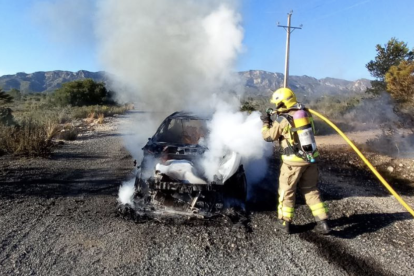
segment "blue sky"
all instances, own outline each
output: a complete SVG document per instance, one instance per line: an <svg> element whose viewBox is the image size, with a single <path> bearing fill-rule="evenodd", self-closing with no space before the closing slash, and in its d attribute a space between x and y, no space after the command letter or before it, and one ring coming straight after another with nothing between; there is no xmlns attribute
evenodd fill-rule
<svg viewBox="0 0 414 276"><path fill-rule="evenodd" d="M318 78L330 77L354 80L361 78L371 78L365 67L366 63L375 58L375 44L385 44L390 38L394 37L407 43L410 48L414 48L414 32L412 28L414 21L414 1L409 0L261 0L242 0L240 4L240 13L243 19L244 37L244 52L240 57L237 64L237 70L263 70L284 73L284 68L286 33L284 29L276 27L278 21L283 25L287 25L287 13L293 9L292 26L303 24L303 29L294 31L291 37L290 75L306 75ZM76 71L82 69L92 71L102 70L97 59L96 44L93 33L92 18L87 16L72 19L70 14L51 14L44 3L51 2L57 3L61 0L0 0L0 17L2 21L0 29L0 75L22 72L31 73L37 71L62 70ZM74 21L78 25L72 30L67 30L64 25L55 27L62 35L50 33L46 22L43 18L44 14ZM92 0L83 0L90 4L89 8L93 9Z"/></svg>

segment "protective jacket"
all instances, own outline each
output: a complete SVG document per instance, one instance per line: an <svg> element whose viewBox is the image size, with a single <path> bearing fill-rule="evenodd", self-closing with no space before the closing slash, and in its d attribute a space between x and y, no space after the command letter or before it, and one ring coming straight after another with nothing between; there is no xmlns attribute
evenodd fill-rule
<svg viewBox="0 0 414 276"><path fill-rule="evenodd" d="M295 137L294 132L294 128L293 123L291 119L297 110L305 108L301 104L297 104L289 109L281 113L273 119L271 125L265 124L262 129L262 135L264 139L269 142L275 141L279 142L281 157L284 163L288 165L297 166L302 166L309 165L309 162L300 156L298 147L298 142ZM314 130L313 119L311 115L308 111L307 114L312 125L312 127ZM319 154L318 150L313 153L313 157L316 161Z"/></svg>
<svg viewBox="0 0 414 276"><path fill-rule="evenodd" d="M280 114L269 124L265 124L262 130L262 134L264 139L269 142L279 142L281 155L283 161L281 165L278 189L279 198L278 211L278 218L285 221L292 221L295 209L296 191L298 188L304 196L306 203L310 208L314 217L318 221L327 219L327 215L328 209L325 203L321 199L317 186L318 180L318 171L317 164L311 162L302 155L297 152L298 146L297 136L293 133L299 129L293 125L292 119L296 112L303 110L304 106L297 104L284 111L278 110ZM305 121L310 123L314 129L312 116L308 113L304 114ZM320 154L315 149L312 154L315 161Z"/></svg>

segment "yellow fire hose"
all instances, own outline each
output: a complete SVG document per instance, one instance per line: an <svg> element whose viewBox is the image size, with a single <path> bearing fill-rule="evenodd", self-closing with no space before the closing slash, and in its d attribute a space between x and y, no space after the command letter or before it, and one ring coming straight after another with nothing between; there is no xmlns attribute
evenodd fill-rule
<svg viewBox="0 0 414 276"><path fill-rule="evenodd" d="M314 114L320 118L324 121L340 134L344 139L353 149L365 163L377 177L381 182L388 190L410 214L414 217L414 211L394 190L379 173L354 144L353 142L349 140L347 136L334 124L328 119L319 113L313 110L308 108L307 110L313 114Z"/></svg>

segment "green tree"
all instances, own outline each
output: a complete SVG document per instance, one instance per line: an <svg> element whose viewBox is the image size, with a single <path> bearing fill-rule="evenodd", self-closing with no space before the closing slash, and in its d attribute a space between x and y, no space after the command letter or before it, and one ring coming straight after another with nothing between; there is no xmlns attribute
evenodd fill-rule
<svg viewBox="0 0 414 276"><path fill-rule="evenodd" d="M399 65L392 66L385 75L385 79L387 86L387 90L391 95L394 99L401 103L407 103L412 104L414 101L414 61L407 61L403 60Z"/></svg>
<svg viewBox="0 0 414 276"><path fill-rule="evenodd" d="M405 60L410 61L414 60L414 49L410 51L406 42L399 41L395 38L391 38L384 47L378 44L376 46L377 56L376 54L375 60L372 60L366 64L366 67L370 73L370 75L377 79L371 82L372 88L367 89L368 93L378 94L383 91L387 91L387 86L385 80L385 76L386 74L392 66L397 66L401 62Z"/></svg>
<svg viewBox="0 0 414 276"><path fill-rule="evenodd" d="M240 111L245 111L249 113L254 112L252 111L256 111L256 108L251 100L247 100L247 101L242 102L242 104L240 108Z"/></svg>
<svg viewBox="0 0 414 276"><path fill-rule="evenodd" d="M22 92L21 94L20 90L13 88L7 92L8 94L14 98L14 100L19 101L22 99Z"/></svg>
<svg viewBox="0 0 414 276"><path fill-rule="evenodd" d="M0 88L0 106L10 103L14 102L13 101L13 97L5 92Z"/></svg>
<svg viewBox="0 0 414 276"><path fill-rule="evenodd" d="M86 79L65 83L63 84L61 88L57 89L54 94L54 99L57 104L61 106L71 105L74 106L97 105L114 103L112 99L112 93L106 89L104 83L100 82L98 83L91 79Z"/></svg>

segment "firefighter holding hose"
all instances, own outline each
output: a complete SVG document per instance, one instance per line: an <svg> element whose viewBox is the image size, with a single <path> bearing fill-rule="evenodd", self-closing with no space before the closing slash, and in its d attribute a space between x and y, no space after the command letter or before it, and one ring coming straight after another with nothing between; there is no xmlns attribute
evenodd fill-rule
<svg viewBox="0 0 414 276"><path fill-rule="evenodd" d="M327 234L331 231L327 222L328 217L326 204L322 200L317 186L318 180L318 171L317 162L319 155L315 142L313 117L304 108L302 104L298 103L294 92L288 88L280 88L273 93L270 102L276 105L275 111L268 109L267 114L261 117L264 124L262 129L262 133L264 140L269 142L278 141L282 162L280 171L278 192L279 196L278 207L278 221L277 226L287 233L291 233L290 225L294 215L295 208L296 191L299 190L304 196L307 204L310 208L317 224L313 231L320 233Z"/></svg>

